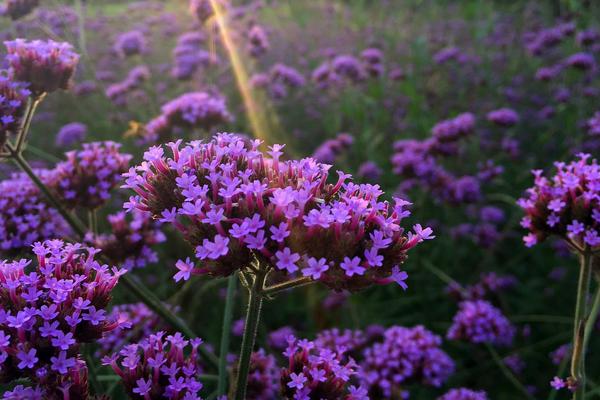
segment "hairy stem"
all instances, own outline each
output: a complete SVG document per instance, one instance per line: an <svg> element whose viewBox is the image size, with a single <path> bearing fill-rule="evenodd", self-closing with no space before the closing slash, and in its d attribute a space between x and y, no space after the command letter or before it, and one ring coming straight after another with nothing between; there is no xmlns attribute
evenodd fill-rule
<svg viewBox="0 0 600 400"><path fill-rule="evenodd" d="M228 279L227 290L223 320L219 356L218 379L218 388L217 386L218 395L226 395L228 374L227 367L227 360L226 360L229 349L231 329L236 289L237 276L234 272Z"/></svg>
<svg viewBox="0 0 600 400"><path fill-rule="evenodd" d="M576 305L574 318L573 341L573 352L571 362L571 376L576 382L576 389L572 396L573 400L583 400L585 396L585 353L586 349L585 336L585 327L588 316L587 303L592 272L592 254L589 248L585 248L580 254L580 271L578 284Z"/></svg>
<svg viewBox="0 0 600 400"><path fill-rule="evenodd" d="M246 388L250 366L251 356L255 342L261 311L263 299L262 289L266 278L266 272L260 269L254 277L254 279L249 289L249 296L244 330L238 365L237 376L237 380L235 388L235 400L246 400Z"/></svg>
<svg viewBox="0 0 600 400"><path fill-rule="evenodd" d="M305 286L316 282L310 278L306 277L302 277L284 282L279 284L271 285L273 286L265 287L262 291L264 295L274 295L286 290L288 290L296 287Z"/></svg>

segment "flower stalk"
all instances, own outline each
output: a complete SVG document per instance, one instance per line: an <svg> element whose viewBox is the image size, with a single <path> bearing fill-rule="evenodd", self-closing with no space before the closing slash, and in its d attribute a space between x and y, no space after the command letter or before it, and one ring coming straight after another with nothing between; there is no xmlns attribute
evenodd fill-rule
<svg viewBox="0 0 600 400"><path fill-rule="evenodd" d="M227 290L223 320L219 355L218 378L218 384L217 391L218 395L226 395L226 390L228 373L227 368L227 354L229 350L231 328L233 316L233 311L236 289L236 274L232 274L228 279Z"/></svg>
<svg viewBox="0 0 600 400"><path fill-rule="evenodd" d="M592 271L592 253L588 245L580 254L580 271L578 284L576 306L574 320L573 343L573 351L570 370L572 378L576 386L573 395L573 400L583 400L585 397L585 381L586 377L585 370L585 362L586 342L585 337L586 325L589 321L589 316L587 303L590 287Z"/></svg>

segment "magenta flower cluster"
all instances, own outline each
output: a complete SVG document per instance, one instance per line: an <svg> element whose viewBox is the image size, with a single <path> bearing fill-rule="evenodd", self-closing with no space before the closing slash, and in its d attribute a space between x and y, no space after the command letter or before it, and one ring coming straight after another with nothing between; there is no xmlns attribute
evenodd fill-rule
<svg viewBox="0 0 600 400"><path fill-rule="evenodd" d="M383 340L366 349L364 353L364 361L360 361L360 370L359 379L364 386L368 388L369 394L372 398L379 398L402 399L405 386L412 383L419 383L436 387L441 386L454 371L454 362L440 347L443 339L422 326L417 326L410 328L395 326L386 330L383 334Z"/></svg>
<svg viewBox="0 0 600 400"><path fill-rule="evenodd" d="M424 185L439 199L452 203L469 203L477 201L481 196L480 182L484 179L468 175L458 177L446 170L438 160L438 157L446 157L458 154L460 140L472 134L475 126L475 119L472 113L463 113L454 118L442 121L435 125L431 131L432 137L423 141L410 139L406 140L400 140L394 143L394 153L391 159L394 173L406 178L398 188L402 194L414 187Z"/></svg>
<svg viewBox="0 0 600 400"><path fill-rule="evenodd" d="M424 240L433 239L432 230L418 224L408 234L401 226L401 221L411 213L404 208L410 203L397 198L393 206L377 199L384 193L375 185L357 185L347 181L350 176L339 171L337 183L327 184L329 166L309 158L297 161L281 161L283 145L272 145L267 155L258 150L260 140L248 141L233 134L220 134L208 143L192 142L181 149L181 141L168 144L173 156L167 158L162 147L152 147L144 156L145 162L126 173L126 186L138 193L125 205L129 210L137 208L175 226L196 249L196 257L204 262L202 268L196 268L190 260L178 262L176 280L189 279L191 274L209 273L213 275L226 276L251 264L256 256L263 264L290 275L299 274L322 282L331 288L356 290L374 283L383 284L395 281L404 287L407 275L399 268L409 250Z"/></svg>
<svg viewBox="0 0 600 400"><path fill-rule="evenodd" d="M83 141L87 135L88 130L86 125L82 123L78 122L72 122L61 127L59 131L56 136L55 142L58 147L69 147L76 143Z"/></svg>
<svg viewBox="0 0 600 400"><path fill-rule="evenodd" d="M148 123L146 127L147 141L163 141L172 137L174 129L202 129L208 131L217 125L230 122L232 118L227 108L225 98L219 94L204 92L190 92L170 101L162 106L160 115Z"/></svg>
<svg viewBox="0 0 600 400"><path fill-rule="evenodd" d="M171 75L178 80L188 80L192 78L200 66L206 66L212 63L216 62L216 56L203 49L203 46L206 39L203 33L199 31L191 31L183 34L178 37L176 45L172 52L173 64L171 71Z"/></svg>
<svg viewBox="0 0 600 400"><path fill-rule="evenodd" d="M265 352L263 348L251 354L250 367L246 396L248 399L261 400L271 400L277 398L279 391L280 369L277 365L276 360L274 356Z"/></svg>
<svg viewBox="0 0 600 400"><path fill-rule="evenodd" d="M100 264L94 258L98 250L84 247L79 244L66 244L58 239L36 243L32 248L37 260L36 268L28 273L26 269L31 262L25 259L0 262L0 366L2 383L21 378L28 378L36 386L46 393L46 398L80 398L87 398L87 369L79 354L79 344L93 342L118 325L118 321L112 321L107 318L105 309L111 297L111 292L125 271Z"/></svg>
<svg viewBox="0 0 600 400"><path fill-rule="evenodd" d="M121 181L121 176L127 169L132 156L120 152L121 144L110 141L85 143L82 150L67 152L65 161L58 163L53 171L54 176L50 185L60 196L67 206L71 208L80 207L93 210L103 205L110 197L110 191Z"/></svg>
<svg viewBox="0 0 600 400"><path fill-rule="evenodd" d="M158 255L153 249L154 246L165 241L166 237L159 228L159 223L151 218L148 213L144 213L138 210L134 210L131 214L131 218L129 221L125 212L120 212L108 216L108 221L110 225L110 233L104 233L96 235L89 238L95 247L101 249L103 253L113 262L117 263L127 270L143 267L150 263L156 263L158 260Z"/></svg>
<svg viewBox="0 0 600 400"><path fill-rule="evenodd" d="M525 211L525 216L521 222L521 226L530 231L523 239L528 248L542 241L549 236L555 235L565 239L582 250L586 246L593 248L600 246L600 167L595 159L588 154L579 154L578 159L568 164L561 162L555 163L556 173L550 178L545 177L542 170L533 171L535 178L534 187L527 189L524 197L518 200L518 205Z"/></svg>
<svg viewBox="0 0 600 400"><path fill-rule="evenodd" d="M452 324L448 330L447 335L447 339L465 341L477 344L484 343L501 346L509 346L512 342L515 335L515 329L511 322L505 317L499 309L493 306L490 302L483 300L474 300L472 301L464 301L459 304L459 310L453 319Z"/></svg>
<svg viewBox="0 0 600 400"><path fill-rule="evenodd" d="M350 379L356 375L356 364L352 359L343 360L341 354L326 348L321 348L312 341L304 340L299 340L292 336L288 340L288 347L283 354L288 360L288 366L281 371L281 392L285 398L297 400L322 399L369 400L366 392L362 387L349 386Z"/></svg>
<svg viewBox="0 0 600 400"><path fill-rule="evenodd" d="M62 237L68 234L70 230L66 223L57 211L48 205L42 193L25 174L15 174L9 179L0 181L0 253L14 254L24 250L35 242L56 237ZM48 171L38 170L37 173L43 178L53 174Z"/></svg>
<svg viewBox="0 0 600 400"><path fill-rule="evenodd" d="M203 386L199 379L201 371L198 354L198 348L202 343L201 339L186 340L179 332L166 336L164 332L159 332L148 337L136 344L127 345L117 353L102 359L103 365L109 365L120 378L129 396L134 399L142 399L146 400L164 398L176 400L200 400L198 394Z"/></svg>
<svg viewBox="0 0 600 400"><path fill-rule="evenodd" d="M350 149L354 141L354 137L347 133L339 133L335 138L324 141L313 153L312 157L319 162L327 164L334 164L337 158L341 156Z"/></svg>
<svg viewBox="0 0 600 400"><path fill-rule="evenodd" d="M29 41L22 39L5 42L7 53L6 59L15 80L29 83L28 89L36 96L62 89L68 89L80 57L74 52L72 46L65 42L55 42L51 40L44 41L40 40Z"/></svg>
<svg viewBox="0 0 600 400"><path fill-rule="evenodd" d="M442 396L436 400L488 400L487 394L483 391L475 391L470 389L464 388L455 388L457 389L452 389Z"/></svg>

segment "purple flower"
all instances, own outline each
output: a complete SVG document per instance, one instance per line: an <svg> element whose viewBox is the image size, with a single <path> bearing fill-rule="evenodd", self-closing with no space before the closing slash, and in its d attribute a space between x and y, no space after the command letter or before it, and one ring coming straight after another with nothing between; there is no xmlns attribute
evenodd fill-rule
<svg viewBox="0 0 600 400"><path fill-rule="evenodd" d="M502 108L489 112L487 115L487 120L497 125L507 127L515 125L519 121L519 117L516 111L509 108Z"/></svg>
<svg viewBox="0 0 600 400"><path fill-rule="evenodd" d="M300 255L296 254L297 253L292 253L290 249L286 247L281 251L276 251L275 256L278 260L275 265L280 269L286 269L290 274L298 270L296 263L300 260Z"/></svg>
<svg viewBox="0 0 600 400"><path fill-rule="evenodd" d="M19 350L16 355L19 361L18 368L21 369L29 368L30 369L34 368L34 367L39 360L36 356L36 350L37 349L33 348L28 351Z"/></svg>
<svg viewBox="0 0 600 400"><path fill-rule="evenodd" d="M0 10L0 14L5 16L9 16L13 21L17 20L27 15L39 5L40 1L38 0L6 0L3 6Z"/></svg>
<svg viewBox="0 0 600 400"><path fill-rule="evenodd" d="M9 136L17 134L20 127L21 120L25 111L25 107L27 103L27 99L32 93L26 88L27 84L16 81L9 77L9 71L0 70L0 151L3 147L5 142Z"/></svg>
<svg viewBox="0 0 600 400"><path fill-rule="evenodd" d="M462 388L458 388L456 389L452 389L442 396L436 400L488 400L487 394L483 391L475 391L470 389Z"/></svg>
<svg viewBox="0 0 600 400"><path fill-rule="evenodd" d="M76 143L81 142L84 140L87 134L87 125L77 122L72 122L61 127L61 128L57 134L55 142L58 147L69 147Z"/></svg>
<svg viewBox="0 0 600 400"><path fill-rule="evenodd" d="M453 319L453 322L447 333L447 338L454 340L462 340L474 343L486 343L503 346L507 346L511 344L515 333L515 329L508 319L503 315L501 311L488 302L483 300L476 300L472 301L464 301L459 304L459 310Z"/></svg>
<svg viewBox="0 0 600 400"><path fill-rule="evenodd" d="M139 30L133 30L131 31L125 32L118 35L113 46L113 49L116 54L123 58L137 54L143 54L147 49L147 43L145 35Z"/></svg>
<svg viewBox="0 0 600 400"><path fill-rule="evenodd" d="M307 260L307 266L302 271L303 276L310 276L312 279L317 280L320 278L321 274L329 269L329 266L325 258L321 258L318 260L312 257Z"/></svg>
<svg viewBox="0 0 600 400"><path fill-rule="evenodd" d="M15 80L29 83L28 87L34 95L38 96L46 92L51 92L61 89L65 90L69 88L71 80L80 57L74 52L72 46L66 42L59 43L51 40L45 41L38 40L30 41L22 39L4 42L7 49L7 60Z"/></svg>

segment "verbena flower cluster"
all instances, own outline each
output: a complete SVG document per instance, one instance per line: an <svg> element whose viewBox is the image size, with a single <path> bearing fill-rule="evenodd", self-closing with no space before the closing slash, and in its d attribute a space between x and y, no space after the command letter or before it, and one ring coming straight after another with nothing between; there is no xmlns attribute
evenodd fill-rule
<svg viewBox="0 0 600 400"><path fill-rule="evenodd" d="M113 46L113 51L121 57L127 57L132 56L137 54L141 54L147 51L147 42L146 37L142 31L138 30L133 30L131 31L125 32L118 35Z"/></svg>
<svg viewBox="0 0 600 400"><path fill-rule="evenodd" d="M107 97L117 105L125 105L128 100L128 95L135 92L141 88L144 82L145 82L150 78L151 74L150 69L145 65L140 65L131 69L123 80L110 85L106 88L105 93Z"/></svg>
<svg viewBox="0 0 600 400"><path fill-rule="evenodd" d="M175 128L190 129L202 129L207 131L218 125L230 122L232 118L227 108L225 100L221 95L207 92L192 92L183 95L167 103L162 106L160 115L148 123L146 127L147 133L147 139L149 142L167 140L172 137L173 132Z"/></svg>
<svg viewBox="0 0 600 400"><path fill-rule="evenodd" d="M440 400L488 400L487 394L483 391L475 391L470 389L464 388L458 388L456 389L452 389L442 396L437 399Z"/></svg>
<svg viewBox="0 0 600 400"><path fill-rule="evenodd" d="M120 153L121 144L110 141L85 143L82 150L66 152L67 160L57 164L53 172L54 176L51 185L58 193L67 206L71 208L80 207L93 210L103 205L110 197L110 191L121 181L121 174L127 171L132 155Z"/></svg>
<svg viewBox="0 0 600 400"><path fill-rule="evenodd" d="M0 378L3 384L15 379L27 378L45 393L44 398L52 399L73 398L87 398L87 369L79 354L79 344L93 342L119 324L107 318L105 309L111 297L111 293L124 271L101 264L93 258L98 250L75 244L67 244L59 240L51 240L37 243L32 247L38 263L32 272L25 271L30 262L24 259L0 262L0 301L2 306L0 313Z"/></svg>
<svg viewBox="0 0 600 400"><path fill-rule="evenodd" d="M166 237L159 228L159 223L151 218L149 214L136 210L131 213L131 218L129 221L125 212L120 212L108 216L108 221L110 225L110 233L99 234L91 237L90 238L95 247L99 248L111 261L117 263L127 270L143 267L150 263L156 263L158 260L158 255L153 249L154 246L165 241Z"/></svg>
<svg viewBox="0 0 600 400"><path fill-rule="evenodd" d="M65 42L57 42L50 40L45 41L39 40L29 41L22 39L5 42L7 53L6 59L16 81L28 82L28 88L36 96L61 89L68 89L80 57L74 52L72 46Z"/></svg>
<svg viewBox="0 0 600 400"><path fill-rule="evenodd" d="M24 174L13 174L10 178L0 182L0 253L16 254L24 250L36 242L56 237L62 237L68 234L70 230L66 223L57 211L48 205L43 195L30 179ZM37 170L37 174L43 178L53 173L47 171Z"/></svg>
<svg viewBox="0 0 600 400"><path fill-rule="evenodd" d="M181 149L181 141L168 144L173 157L165 157L163 147L152 147L144 156L145 162L126 173L126 186L137 192L126 205L127 210L137 208L174 225L196 249L196 257L204 262L202 268L196 268L190 260L178 262L176 279L189 279L191 274L206 273L223 277L252 263L255 257L278 270L288 274L299 274L322 282L331 288L356 290L374 283L384 284L395 281L404 287L407 275L399 267L409 250L424 240L433 238L431 229L416 225L413 232L406 233L401 226L401 221L411 213L404 208L410 203L397 198L393 206L377 200L383 193L378 186L354 184L346 181L350 176L339 171L337 183L327 184L329 166L309 158L297 161L280 161L283 146L273 145L267 155L258 150L259 140L250 142L231 134L220 134L208 143L192 142Z"/></svg>
<svg viewBox="0 0 600 400"><path fill-rule="evenodd" d="M451 156L458 154L460 140L472 134L475 126L475 116L470 113L463 113L453 118L439 122L431 129L431 138L422 141L410 139L395 141L394 146L395 153L391 159L394 173L406 178L397 189L403 193L416 186L425 185L438 199L452 203L471 203L480 199L481 195L480 183L481 179L476 176L465 175L461 176L456 176L449 172L438 162L438 158Z"/></svg>
<svg viewBox="0 0 600 400"><path fill-rule="evenodd" d="M267 34L265 30L262 26L254 24L250 29L247 34L248 46L248 53L253 57L259 57L266 53L269 50L270 46Z"/></svg>
<svg viewBox="0 0 600 400"><path fill-rule="evenodd" d="M76 143L83 141L87 135L87 127L85 124L77 122L72 122L61 127L59 131L56 136L55 142L58 147L69 147Z"/></svg>
<svg viewBox="0 0 600 400"><path fill-rule="evenodd" d="M352 360L343 360L342 355L327 348L321 348L311 341L297 339L292 336L288 340L288 346L284 354L288 361L288 366L281 373L281 392L285 398L297 400L320 399L342 399L346 400L355 399L368 399L365 392L362 397L349 397L363 388L348 387L350 379L356 374L356 363Z"/></svg>
<svg viewBox="0 0 600 400"><path fill-rule="evenodd" d="M183 34L178 37L176 45L172 52L173 64L171 71L171 75L178 80L190 80L201 66L206 66L212 63L216 62L216 58L203 48L204 43L206 39L202 32L192 31Z"/></svg>
<svg viewBox="0 0 600 400"><path fill-rule="evenodd" d="M540 169L533 171L535 178L535 185L528 189L524 197L518 200L518 204L525 211L525 215L520 224L530 232L523 239L528 248L542 241L549 236L555 235L568 240L580 247L588 246L592 248L600 246L600 167L595 159L588 154L579 154L577 160L568 164L561 162L555 162L556 174L549 178L545 177Z"/></svg>
<svg viewBox="0 0 600 400"><path fill-rule="evenodd" d="M197 18L199 22L203 23L205 22L214 15L214 10L210 0L190 0L189 8L191 14ZM214 0L222 9L227 9L228 4L228 0Z"/></svg>
<svg viewBox="0 0 600 400"><path fill-rule="evenodd" d="M267 73L259 73L255 74L251 77L250 84L256 88L265 88L272 97L276 99L282 99L288 96L290 89L295 89L304 86L306 81L303 75L296 69L282 63L276 63L271 67Z"/></svg>
<svg viewBox="0 0 600 400"><path fill-rule="evenodd" d="M0 152L9 136L9 135L18 133L25 110L27 99L31 93L26 84L15 81L10 77L10 71L0 71Z"/></svg>
<svg viewBox="0 0 600 400"><path fill-rule="evenodd" d="M312 157L319 162L329 164L333 164L339 156L348 151L354 142L354 137L347 133L339 133L335 138L324 141L314 152Z"/></svg>
<svg viewBox="0 0 600 400"><path fill-rule="evenodd" d="M440 347L442 341L440 337L434 334L422 326L417 326L410 328L396 326L388 329L384 332L382 342L375 344L364 351L364 361L360 361L360 370L359 379L364 386L368 388L369 395L376 398L402 399L407 384L416 383L438 387L442 385L454 371L454 362Z"/></svg>
<svg viewBox="0 0 600 400"><path fill-rule="evenodd" d="M102 361L104 365L109 365L120 378L129 396L136 399L153 399L166 398L176 400L200 400L198 394L203 386L198 377L202 371L199 363L198 348L202 343L201 339L186 340L179 332L166 336L164 332L158 332L136 344L127 345L117 353L104 357Z"/></svg>
<svg viewBox="0 0 600 400"><path fill-rule="evenodd" d="M464 301L459 304L459 310L453 319L453 322L447 333L447 338L453 340L460 340L478 344L485 343L502 346L509 346L512 342L515 335L515 328L508 319L504 316L500 310L487 301L483 300L475 300L471 301Z"/></svg>

